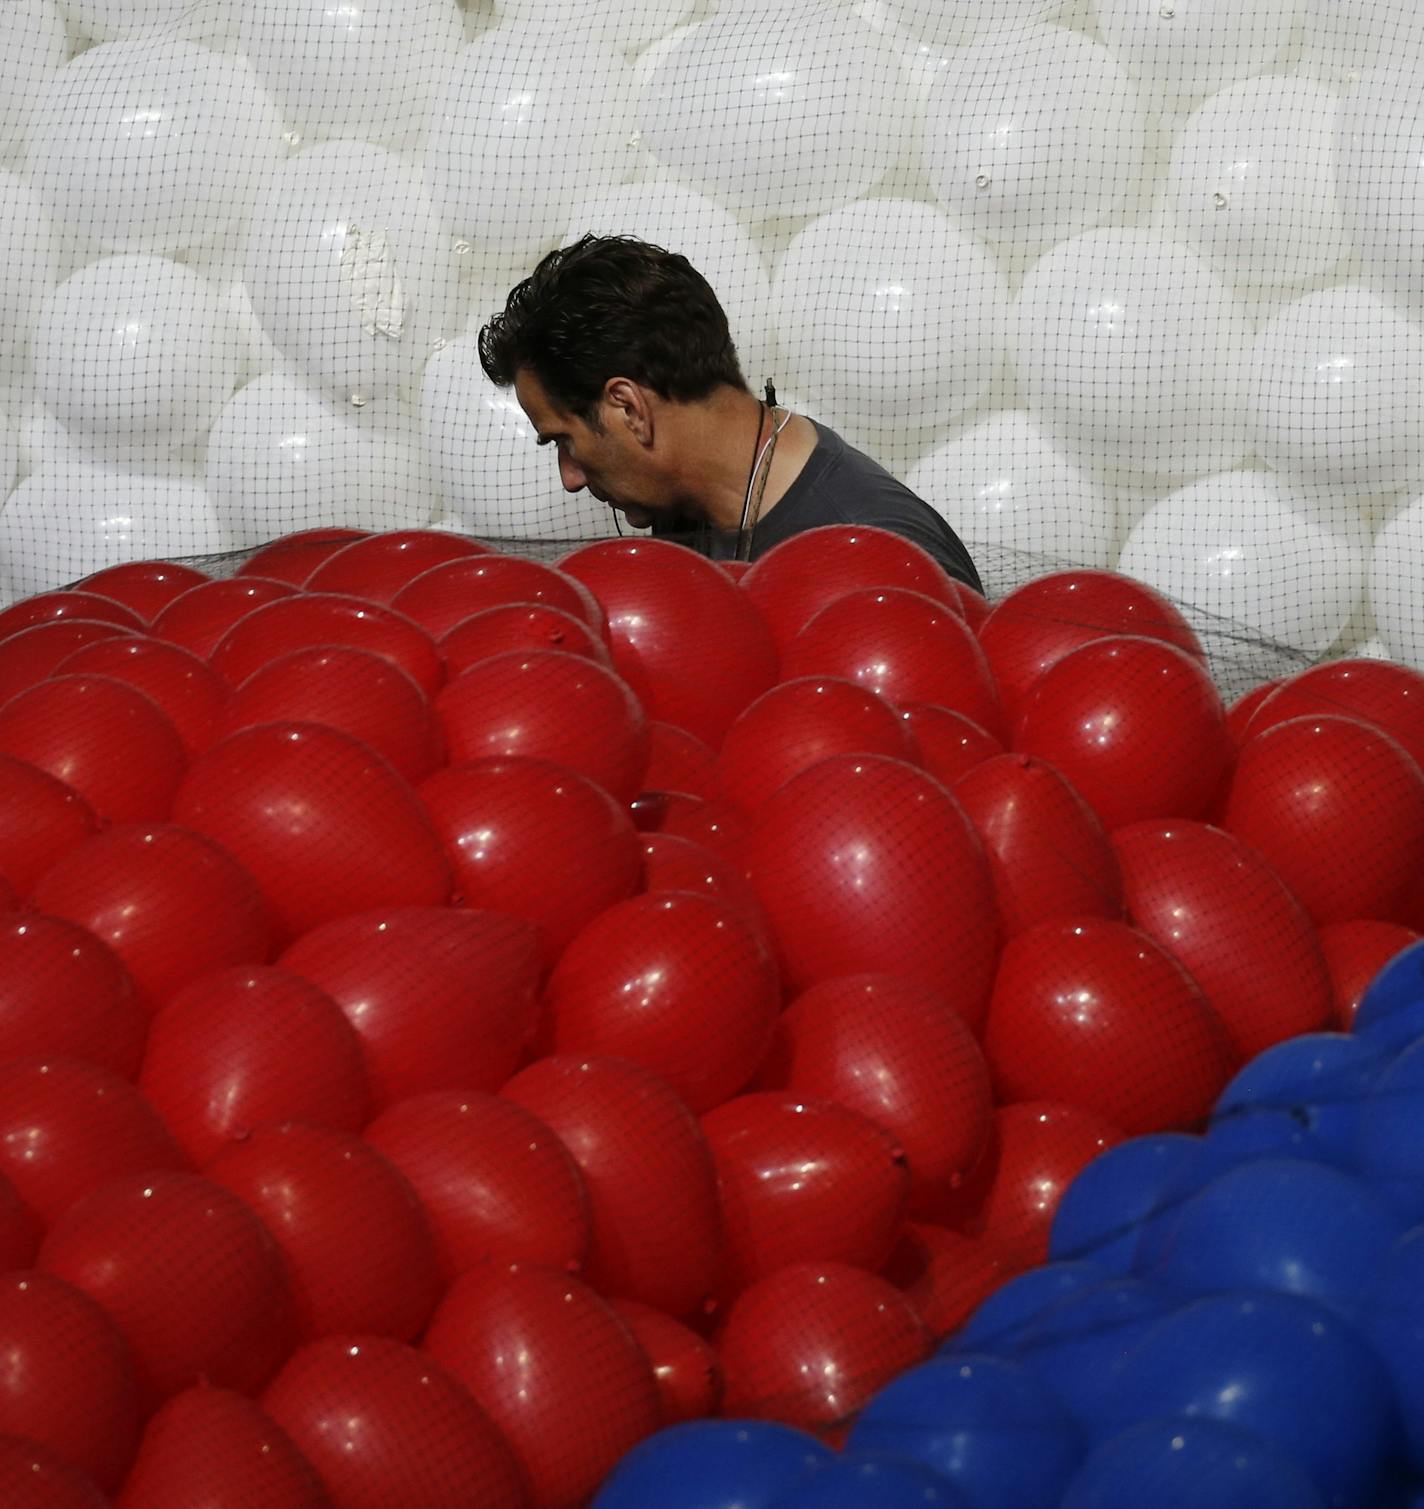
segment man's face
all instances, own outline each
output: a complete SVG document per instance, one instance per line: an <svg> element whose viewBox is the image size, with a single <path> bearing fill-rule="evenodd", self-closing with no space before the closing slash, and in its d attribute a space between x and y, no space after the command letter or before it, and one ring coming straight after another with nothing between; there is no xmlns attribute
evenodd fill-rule
<svg viewBox="0 0 1424 1509"><path fill-rule="evenodd" d="M571 494L587 488L594 497L624 513L630 524L639 529L651 525L654 509L649 501L643 450L611 407L600 430L555 405L535 375L526 369L515 376L515 395L535 430L539 444L556 447L561 482Z"/></svg>

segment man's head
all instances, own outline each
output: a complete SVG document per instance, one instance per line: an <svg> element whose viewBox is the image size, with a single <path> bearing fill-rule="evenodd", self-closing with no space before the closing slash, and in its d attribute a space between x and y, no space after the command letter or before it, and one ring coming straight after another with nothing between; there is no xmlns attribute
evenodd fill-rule
<svg viewBox="0 0 1424 1509"><path fill-rule="evenodd" d="M509 292L505 309L479 331L479 350L485 373L499 386L512 386L543 443L557 444L562 482L572 492L587 486L595 496L624 508L635 524L668 503L668 481L677 461L667 450L677 424L660 424L668 405L692 405L725 389L748 392L720 302L708 284L683 256L632 238L589 236L545 256L531 275Z"/></svg>

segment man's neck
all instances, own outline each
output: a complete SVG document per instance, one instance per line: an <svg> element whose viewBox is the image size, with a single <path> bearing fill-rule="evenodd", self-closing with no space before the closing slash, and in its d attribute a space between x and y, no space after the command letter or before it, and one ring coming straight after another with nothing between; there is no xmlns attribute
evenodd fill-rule
<svg viewBox="0 0 1424 1509"><path fill-rule="evenodd" d="M683 432L676 450L683 461L670 483L680 511L704 520L719 531L736 532L741 522L753 458L754 438L758 452L769 431L761 403L752 394L728 387L703 402L684 407L677 420Z"/></svg>

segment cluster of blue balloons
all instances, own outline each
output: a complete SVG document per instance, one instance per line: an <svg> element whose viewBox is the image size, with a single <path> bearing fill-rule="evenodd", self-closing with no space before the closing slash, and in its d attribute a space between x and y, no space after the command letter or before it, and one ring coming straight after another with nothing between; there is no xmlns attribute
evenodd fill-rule
<svg viewBox="0 0 1424 1509"><path fill-rule="evenodd" d="M598 1509L1144 1509L1424 1509L1424 941L1398 954L1368 988L1352 1034L1315 1034L1274 1046L1244 1068L1221 1095L1206 1133L1141 1136L1101 1155L1071 1185L1054 1219L1049 1262L999 1288L933 1358L883 1387L859 1416L839 1454L805 1434L770 1422L706 1421L665 1430L628 1455L594 1502Z"/></svg>

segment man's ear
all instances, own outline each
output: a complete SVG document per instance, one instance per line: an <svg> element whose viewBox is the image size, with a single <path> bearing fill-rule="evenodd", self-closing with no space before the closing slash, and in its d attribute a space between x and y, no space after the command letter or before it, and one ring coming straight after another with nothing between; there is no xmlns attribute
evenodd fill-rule
<svg viewBox="0 0 1424 1509"><path fill-rule="evenodd" d="M606 382L603 395L606 408L611 411L609 418L612 423L622 426L637 443L645 447L652 444L654 429L654 417L647 393L639 384L625 377L613 377Z"/></svg>

